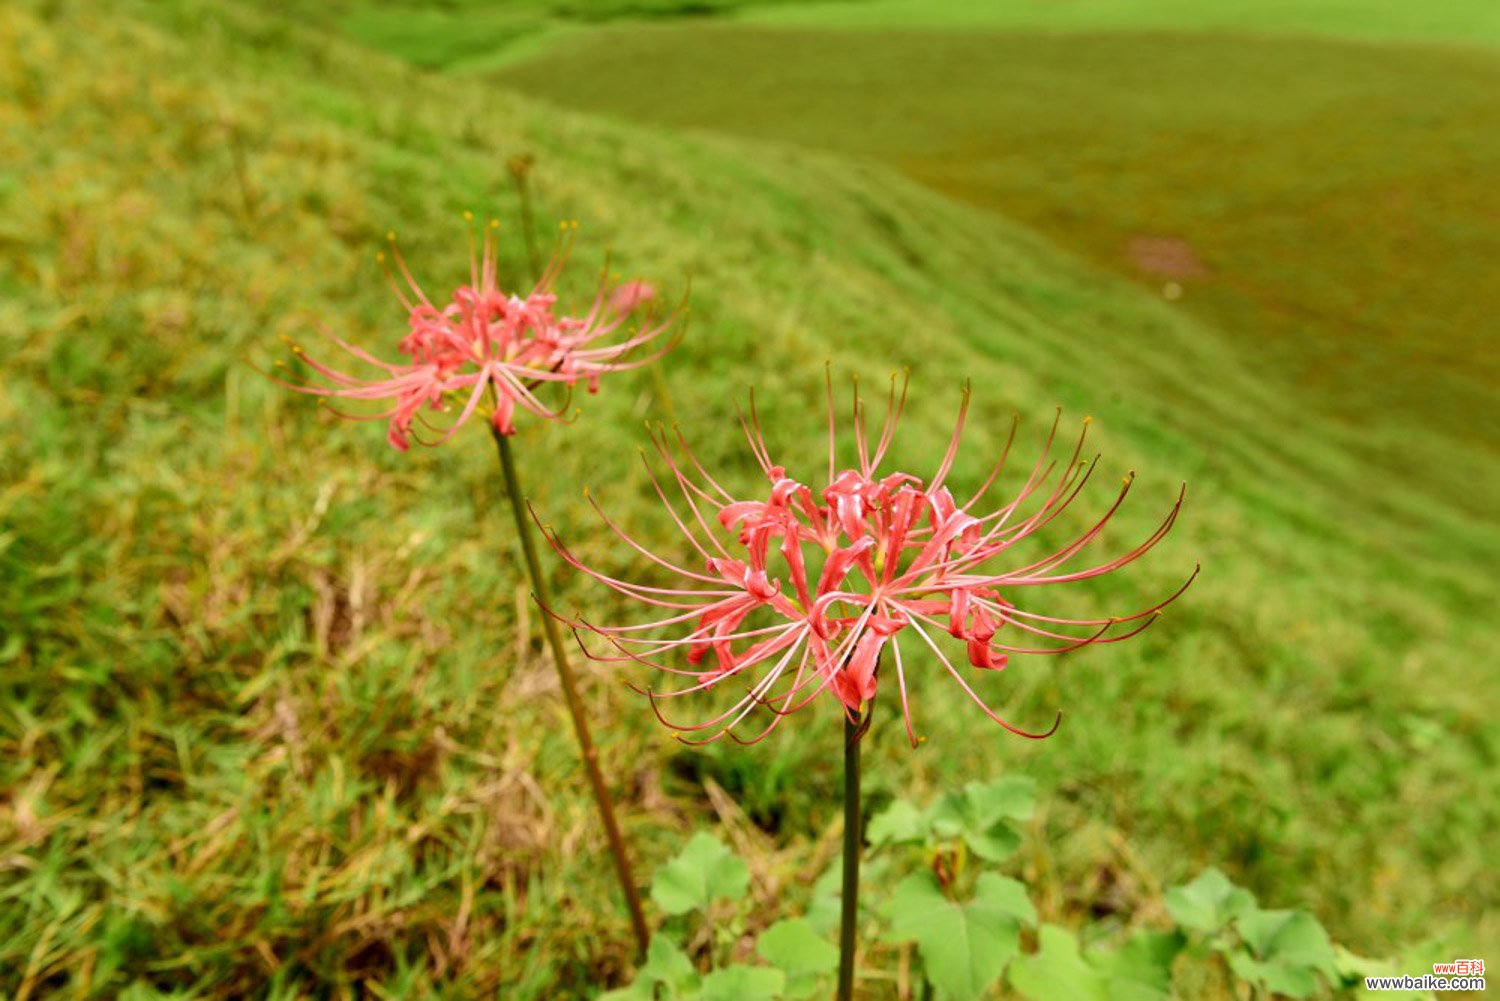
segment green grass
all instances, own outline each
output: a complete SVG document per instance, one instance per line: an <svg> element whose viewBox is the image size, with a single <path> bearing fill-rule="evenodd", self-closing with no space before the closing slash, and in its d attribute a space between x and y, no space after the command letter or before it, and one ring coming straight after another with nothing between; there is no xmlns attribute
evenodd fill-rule
<svg viewBox="0 0 1500 1001"><path fill-rule="evenodd" d="M360 42L423 67L450 72L490 68L550 50L597 25L610 22L654 22L740 13L755 6L789 4L797 0L497 0L449 0L443 3L420 4L395 0L337 0L327 3L299 2L297 11L309 21L335 28Z"/></svg>
<svg viewBox="0 0 1500 1001"><path fill-rule="evenodd" d="M897 459L922 468L947 433L961 378L977 385L973 443L955 474L972 485L1017 410L1032 449L1056 406L1094 416L1108 474L1142 473L1116 542L1154 523L1183 477L1191 483L1188 515L1152 560L1091 596L1114 606L1162 590L1200 559L1206 575L1144 642L1055 663L1016 664L986 690L1005 713L1031 723L1067 710L1062 733L1040 746L1006 737L932 675L914 686L924 748L910 753L897 727L876 728L868 775L877 795L1020 771L1038 777L1043 808L1020 866L1051 922L1111 911L1122 924L1150 924L1164 886L1217 863L1269 905L1306 905L1356 951L1387 954L1432 937L1443 960L1495 941L1496 683L1486 675L1497 531L1418 481L1373 478L1357 450L1366 432L1306 420L1299 403L1251 368L1225 333L1071 257L1026 230L957 205L873 163L597 122L462 79L443 79L244 8L179 0L102 6L28 1L0 8L0 173L0 888L0 990L14 997L464 996L583 997L628 975L628 941L549 669L515 628L525 600L488 441L476 430L438 451L395 455L376 426L345 424L261 377L283 334L318 344L320 324L374 346L394 342L402 322L372 256L394 227L413 266L437 286L465 274L462 210L509 212L507 157L534 152L543 215L584 220L585 266L607 245L620 272L693 287L693 326L664 371L678 411L710 462L741 484L754 480L727 403L754 381L778 447L817 462L823 361L874 381L909 364L915 391ZM705 778L732 792L759 823L750 864L793 904L837 817L838 715L822 704L756 749L681 750L607 671L591 671L589 697L632 840L648 869L716 815ZM652 407L651 381L627 376L607 385L572 427L527 428L517 443L538 506L589 557L630 568L578 509L583 484L651 539L668 537L633 457ZM564 600L600 614L629 614L563 578ZM1475 492L1494 488L1494 464L1482 454L1469 461Z"/></svg>
<svg viewBox="0 0 1500 1001"><path fill-rule="evenodd" d="M920 32L1013 30L1061 35L1102 32L1229 32L1241 37L1299 36L1328 39L1471 47L1500 46L1500 10L1486 0L1448 0L1441 4L1414 4L1399 0L1231 0L1209 4L1183 0L1070 0L1065 4L1038 0L608 0L454 0L432 4L415 4L398 0L333 0L327 3L296 3L293 7L304 20L336 28L354 39L420 66L450 72L480 72L509 66L547 52L564 49L606 24L644 25L684 21L715 21L784 28Z"/></svg>
<svg viewBox="0 0 1500 1001"><path fill-rule="evenodd" d="M1443 498L1468 496L1475 516L1500 504L1491 479L1476 485L1466 462L1475 449L1494 457L1494 437L1477 421L1500 382L1500 361L1487 349L1500 311L1500 230L1486 222L1500 216L1500 197L1489 180L1500 168L1500 66L1488 53L1366 47L1314 41L1126 33L1075 35L786 31L698 26L603 31L492 77L562 104L673 127L712 128L883 161L937 190L1022 221L1158 293L1174 283L1181 304L1238 342L1241 366L1300 400L1305 413L1366 431L1360 451L1382 475L1419 475Z"/></svg>
<svg viewBox="0 0 1500 1001"><path fill-rule="evenodd" d="M1014 29L1056 32L1097 31L1231 31L1258 34L1302 34L1328 37L1486 45L1500 44L1500 9L1485 0L1447 0L1443 3L1416 4L1398 0L1217 0L1211 4L1184 0L1069 0L1065 3L1027 0L825 0L818 2L751 8L736 16L757 23L803 27L933 29Z"/></svg>

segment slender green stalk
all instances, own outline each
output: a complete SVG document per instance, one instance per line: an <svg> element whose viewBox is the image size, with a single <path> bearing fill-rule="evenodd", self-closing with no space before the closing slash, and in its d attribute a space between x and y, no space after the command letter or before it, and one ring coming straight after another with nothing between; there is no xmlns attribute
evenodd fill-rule
<svg viewBox="0 0 1500 1001"><path fill-rule="evenodd" d="M591 736L574 674L568 659L557 621L547 611L551 604L538 556L509 440L492 427L517 528L535 597L542 610L541 619L582 754L587 776L599 810L639 950L643 956L649 943L649 933L626 847L615 813L613 803L598 763L598 753Z"/></svg>
<svg viewBox="0 0 1500 1001"><path fill-rule="evenodd" d="M523 235L525 242L532 281L539 280L542 268L540 255L536 239L534 218L532 209L529 179L534 160L530 153L512 157L508 164L508 168L514 182L518 195Z"/></svg>
<svg viewBox="0 0 1500 1001"><path fill-rule="evenodd" d="M844 796L844 825L841 903L840 959L837 1001L852 1001L858 912L859 869L862 837L860 776L860 745L867 720L851 719L845 716Z"/></svg>
<svg viewBox="0 0 1500 1001"><path fill-rule="evenodd" d="M671 425L675 425L677 420L670 389L662 373L660 365L655 364L648 366L651 374L654 392L666 422Z"/></svg>

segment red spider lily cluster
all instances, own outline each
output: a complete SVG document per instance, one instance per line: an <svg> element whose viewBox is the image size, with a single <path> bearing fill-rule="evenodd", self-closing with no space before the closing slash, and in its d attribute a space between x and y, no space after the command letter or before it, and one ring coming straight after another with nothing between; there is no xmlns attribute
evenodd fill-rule
<svg viewBox="0 0 1500 1001"><path fill-rule="evenodd" d="M647 691L659 717L689 743L706 743L726 735L745 744L763 739L785 717L830 689L853 719L875 695L884 654L889 651L909 738L915 743L901 638L925 647L991 719L1023 737L1049 736L1014 726L990 709L937 641L943 632L959 642L970 670L1003 671L1011 654L1052 654L1130 638L1148 626L1193 578L1166 599L1131 615L1070 619L1033 610L1026 599L1036 588L1096 578L1132 562L1154 546L1170 529L1182 505L1182 493L1157 529L1139 545L1113 558L1074 569L1074 561L1097 539L1130 490L1130 477L1111 506L1084 532L1047 556L1005 566L1016 544L1047 527L1076 499L1098 463L1080 461L1088 424L1059 476L1049 458L1057 429L1055 421L1046 448L1015 496L986 514L975 511L1001 472L1015 435L980 490L960 505L945 484L957 452L969 401L967 389L950 444L931 478L879 472L904 404L894 387L880 435L871 442L856 390L854 413L858 466L839 470L835 457L836 432L830 388L827 480L817 489L791 476L769 456L754 410L742 423L752 451L771 486L764 498L737 499L707 472L679 434L680 461L664 437L657 443L682 499L675 505L653 473L657 492L684 538L703 560L703 571L686 568L648 550L600 511L612 531L653 563L683 579L683 587L664 587L618 579L585 565L553 536L552 545L569 564L627 597L664 610L656 621L612 627L574 621L575 632L594 634L610 646L595 659L645 664L687 681L674 691ZM667 718L658 702L725 687L738 693L729 708L701 722L682 725ZM769 720L747 739L735 732L759 707L769 711Z"/></svg>
<svg viewBox="0 0 1500 1001"><path fill-rule="evenodd" d="M408 332L397 347L409 361L392 364L338 338L332 340L354 358L382 373L367 379L317 361L294 345L293 352L332 386L285 383L298 391L339 400L385 402L387 408L374 414L340 414L356 420L388 420L387 440L404 452L415 433L412 425L427 412L457 412L444 428L428 425L437 437L425 445L446 442L489 398L489 420L500 435L514 434L517 408L544 419L560 419L566 415L570 391L580 380L595 393L602 375L647 365L675 345L671 338L644 356L637 351L657 340L671 327L674 316L622 331L643 304L654 298L654 288L636 280L612 289L602 281L588 311L580 316L559 315L553 286L567 259L567 246L561 247L531 291L523 297L502 291L497 280L496 222L490 222L477 255L471 246L471 281L455 290L446 304L439 307L422 291L397 251L392 253L402 282L391 282L408 315ZM549 405L540 394L551 383L567 389L562 401Z"/></svg>

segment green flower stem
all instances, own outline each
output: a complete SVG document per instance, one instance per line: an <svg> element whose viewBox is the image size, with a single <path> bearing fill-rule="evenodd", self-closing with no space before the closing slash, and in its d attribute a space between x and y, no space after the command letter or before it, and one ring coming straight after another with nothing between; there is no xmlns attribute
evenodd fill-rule
<svg viewBox="0 0 1500 1001"><path fill-rule="evenodd" d="M518 193L523 235L525 241L530 272L533 282L540 280L542 269L541 259L536 239L529 179L534 160L531 154L522 154L511 158L508 164L508 168Z"/></svg>
<svg viewBox="0 0 1500 1001"><path fill-rule="evenodd" d="M548 612L551 603L532 534L532 526L525 512L525 503L508 437L493 430L506 485L535 598L542 609L541 619L578 741L589 782L599 810L640 953L644 956L649 942L649 933L625 844L615 813L613 803L598 763L598 753L591 736L573 672L566 654L558 623Z"/></svg>
<svg viewBox="0 0 1500 1001"><path fill-rule="evenodd" d="M860 747L867 719L851 719L845 715L844 796L844 826L841 905L840 958L837 1001L851 1001L853 994L854 970L858 917L858 893L862 832L860 778Z"/></svg>

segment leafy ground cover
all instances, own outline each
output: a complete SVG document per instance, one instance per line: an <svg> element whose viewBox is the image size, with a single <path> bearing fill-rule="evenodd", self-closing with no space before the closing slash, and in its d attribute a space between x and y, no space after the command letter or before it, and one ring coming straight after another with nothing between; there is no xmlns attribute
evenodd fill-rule
<svg viewBox="0 0 1500 1001"><path fill-rule="evenodd" d="M881 385L893 367L911 367L914 393L897 457L914 466L948 435L961 378L975 381L978 411L957 484L975 484L1019 411L1029 458L1057 406L1093 418L1110 474L1141 474L1118 538L1147 529L1187 478L1190 514L1148 565L1087 597L1106 602L1172 586L1197 559L1209 568L1188 601L1135 649L1010 670L987 693L1018 720L1067 715L1060 736L1038 746L1010 740L964 709L962 693L925 677L914 694L927 744L912 753L898 727L875 729L866 774L878 795L920 797L1013 773L1035 778L1039 805L1008 871L1032 889L1039 920L1059 928L1105 914L1124 935L1165 921L1165 889L1215 865L1262 900L1315 912L1336 940L1365 955L1393 955L1418 942L1445 960L1497 939L1493 866L1496 684L1483 676L1498 538L1464 503L1495 481L1488 455L1469 456L1473 492L1446 498L1403 476L1372 481L1359 429L1313 421L1220 330L1066 254L1027 230L956 205L879 165L724 138L687 138L563 113L471 78L440 78L278 17L219 3L22 3L0 9L0 302L0 989L16 997L450 996L585 997L630 981L631 956L549 669L522 638L528 613L486 440L399 457L375 427L353 429L262 377L284 336L314 342L323 326L370 344L394 341L401 320L372 256L394 227L414 268L440 285L465 275L464 209L498 213L514 233L506 159L535 153L539 213L582 222L583 272L611 247L615 269L694 291L689 335L664 370L676 412L715 468L752 480L728 403L753 379L779 447L818 456L823 362ZM592 671L589 697L634 844L653 870L709 825L737 843L760 892L797 902L835 848L840 720L826 706L759 747L692 751L664 742L645 708L606 671ZM527 430L517 442L540 509L595 563L628 565L578 512L585 483L649 538L667 537L634 454L656 395L645 378L606 387L571 427ZM608 615L596 593L559 579L565 602ZM516 280L525 260L516 238L502 263Z"/></svg>

